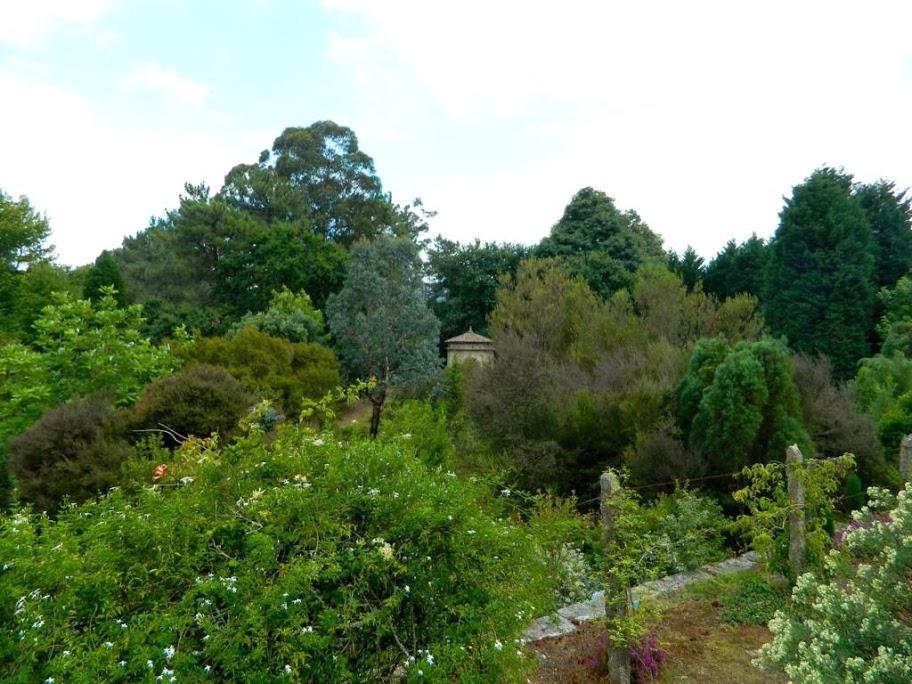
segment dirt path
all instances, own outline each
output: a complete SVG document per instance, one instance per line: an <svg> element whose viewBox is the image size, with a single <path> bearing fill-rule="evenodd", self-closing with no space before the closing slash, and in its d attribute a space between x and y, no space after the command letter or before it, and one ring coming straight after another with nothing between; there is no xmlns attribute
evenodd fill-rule
<svg viewBox="0 0 912 684"><path fill-rule="evenodd" d="M669 607L654 630L660 646L668 652L665 668L656 683L727 684L783 684L788 680L783 676L758 670L750 663L758 648L771 637L764 626L748 625L733 626L724 624L720 618L720 606L714 602L686 600ZM599 621L585 623L570 634L537 642L529 646L540 656L540 667L532 681L536 684L610 684L608 677L599 673L594 667L604 636L604 628Z"/></svg>

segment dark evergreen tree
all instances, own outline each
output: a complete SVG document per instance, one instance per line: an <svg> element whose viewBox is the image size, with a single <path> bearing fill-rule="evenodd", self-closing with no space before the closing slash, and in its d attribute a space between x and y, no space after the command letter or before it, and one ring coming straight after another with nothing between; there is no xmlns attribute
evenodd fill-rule
<svg viewBox="0 0 912 684"><path fill-rule="evenodd" d="M109 286L115 289L115 300L120 307L128 305L124 280L115 260L109 251L105 250L96 260L94 264L87 272L83 286L83 297L97 302L103 295L102 288Z"/></svg>
<svg viewBox="0 0 912 684"><path fill-rule="evenodd" d="M441 323L441 332L444 339L464 332L470 327L482 334L487 334L487 319L496 304L496 292L502 275L513 275L522 259L529 254L529 249L521 245L487 243L482 244L477 239L474 243L463 245L438 237L428 251L428 267L430 278L430 294L431 306Z"/></svg>
<svg viewBox="0 0 912 684"><path fill-rule="evenodd" d="M698 341L695 347L686 371L679 385L677 396L679 426L690 447L707 458L714 472L730 472L754 463L783 459L786 447L797 442L806 453L811 454L812 443L802 424L801 405L787 349L779 342L768 338L755 342L740 342L731 347L723 337Z"/></svg>
<svg viewBox="0 0 912 684"><path fill-rule="evenodd" d="M538 257L558 257L564 262L568 271L585 279L593 290L604 297L633 284L633 275L640 266L650 261L661 262L666 260L661 238L652 231L633 210L620 211L615 205L613 199L603 192L587 187L577 192L567 206L561 219L552 227L550 235L542 240L533 253Z"/></svg>
<svg viewBox="0 0 912 684"><path fill-rule="evenodd" d="M772 241L765 305L765 317L774 335L784 335L793 349L812 355L822 353L830 359L837 377L844 379L853 376L857 361L868 355L870 334L873 326L874 287L873 282L874 259L870 225L861 203L852 191L852 176L840 170L822 167L794 189L780 215L780 224Z"/></svg>
<svg viewBox="0 0 912 684"><path fill-rule="evenodd" d="M687 288L688 292L692 291L698 282L702 280L704 272L704 259L696 253L692 246L688 246L682 255L678 256L674 251L669 252L668 262L669 269L678 274Z"/></svg>
<svg viewBox="0 0 912 684"><path fill-rule="evenodd" d="M895 183L883 180L871 184L858 187L855 193L868 218L873 236L873 243L875 262L874 279L877 287L891 287L912 268L912 198L906 197L906 191L896 192Z"/></svg>
<svg viewBox="0 0 912 684"><path fill-rule="evenodd" d="M739 245L732 239L725 246L705 267L703 277L704 290L720 299L724 299L743 293L761 296L764 290L769 250L766 243L754 234L749 239Z"/></svg>

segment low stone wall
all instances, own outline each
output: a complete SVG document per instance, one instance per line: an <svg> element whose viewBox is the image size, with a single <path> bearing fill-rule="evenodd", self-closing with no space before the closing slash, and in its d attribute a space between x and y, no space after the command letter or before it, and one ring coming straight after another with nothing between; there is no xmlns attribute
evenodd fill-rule
<svg viewBox="0 0 912 684"><path fill-rule="evenodd" d="M651 597L675 592L695 582L738 572L757 569L760 565L760 556L752 551L740 556L704 566L696 570L675 574L637 586L632 590L633 600L637 604L643 597ZM574 631L579 624L605 617L604 593L600 591L594 593L587 601L566 606L560 609L554 614L537 619L524 633L524 641L531 642L561 636Z"/></svg>

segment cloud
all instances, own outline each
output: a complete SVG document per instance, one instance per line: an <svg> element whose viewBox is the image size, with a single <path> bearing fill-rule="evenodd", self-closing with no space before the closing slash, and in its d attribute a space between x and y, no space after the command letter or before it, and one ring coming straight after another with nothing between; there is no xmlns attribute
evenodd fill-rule
<svg viewBox="0 0 912 684"><path fill-rule="evenodd" d="M912 140L901 134L912 107L911 51L904 33L912 17L911 3L887 1L863 5L839 1L732 3L726 1L605 3L576 0L554 3L468 1L442 4L408 0L323 0L327 10L354 16L359 22L330 40L330 57L347 68L362 92L360 128L414 131L411 146L437 145L441 136L478 137L481 174L441 157L410 171L419 158L388 146L396 161L385 179L393 190L422 195L440 214L435 226L452 237L536 240L545 234L575 190L589 184L607 191L624 207L635 208L676 250L692 243L703 255L713 255L729 237L745 238L753 231L767 236L774 230L784 194L822 163L842 165L865 181L884 176L912 185ZM399 126L384 115L390 102L386 88L369 84L397 83L395 106L405 113Z"/></svg>
<svg viewBox="0 0 912 684"><path fill-rule="evenodd" d="M112 0L0 0L0 42L8 43L21 48L30 46L59 29L69 25L86 26L99 20L107 13L113 4Z"/></svg>
<svg viewBox="0 0 912 684"><path fill-rule="evenodd" d="M193 128L189 122L177 130L138 130L109 119L85 97L61 87L0 69L0 91L16 107L0 107L0 188L13 195L27 194L33 205L49 216L53 239L62 263L77 264L91 262L101 250L118 246L123 236L147 227L149 218L175 206L185 181L205 182L218 189L226 172L239 161L255 159L269 133L229 130L211 126Z"/></svg>
<svg viewBox="0 0 912 684"><path fill-rule="evenodd" d="M174 104L188 107L194 111L201 112L205 109L206 101L211 91L207 86L195 82L179 74L173 70L166 69L156 62L149 62L138 67L122 78L121 85L132 90L153 92L162 95Z"/></svg>

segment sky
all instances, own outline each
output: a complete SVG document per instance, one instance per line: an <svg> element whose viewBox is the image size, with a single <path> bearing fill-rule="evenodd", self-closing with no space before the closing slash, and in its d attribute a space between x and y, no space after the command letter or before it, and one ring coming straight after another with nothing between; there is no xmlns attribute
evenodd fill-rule
<svg viewBox="0 0 912 684"><path fill-rule="evenodd" d="M912 185L912 43L907 36L912 4L905 0L752 2L467 0L446 3L424 0L0 0L0 189L15 197L25 195L48 217L61 263L84 264L176 205L185 181L218 187L233 165L253 162L285 128L330 119L353 129L395 202L406 203L419 196L437 215L430 227L450 239L534 243L547 234L576 190L589 185L610 194L621 209L634 209L677 252L690 245L708 259L730 239L772 235L785 195L820 165L842 166L863 183L886 177L902 188Z"/></svg>

